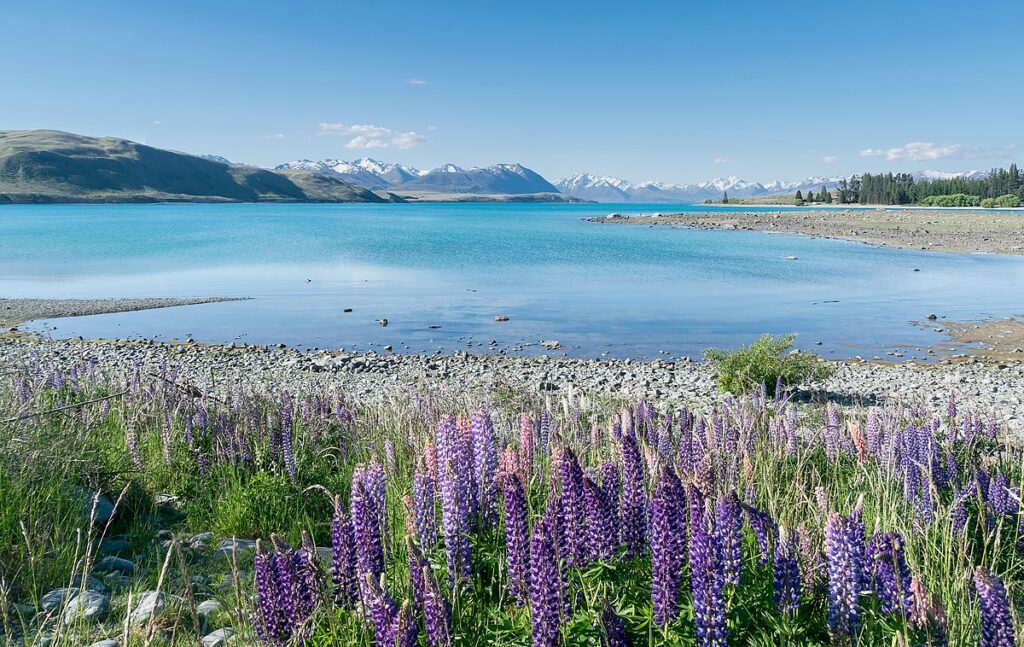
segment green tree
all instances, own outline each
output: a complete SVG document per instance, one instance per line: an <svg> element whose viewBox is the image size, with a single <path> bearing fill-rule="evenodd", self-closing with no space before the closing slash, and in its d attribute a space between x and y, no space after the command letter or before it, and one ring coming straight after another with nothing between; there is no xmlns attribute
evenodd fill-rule
<svg viewBox="0 0 1024 647"><path fill-rule="evenodd" d="M723 204L728 204L729 202L727 191L723 191L722 205Z"/></svg>
<svg viewBox="0 0 1024 647"><path fill-rule="evenodd" d="M795 196L795 200L797 201L801 201L801 203L804 199L804 198L801 191L798 189L796 192Z"/></svg>
<svg viewBox="0 0 1024 647"><path fill-rule="evenodd" d="M821 201L827 204L832 204L832 196L828 191L826 186L822 186L821 192L819 193L819 197Z"/></svg>

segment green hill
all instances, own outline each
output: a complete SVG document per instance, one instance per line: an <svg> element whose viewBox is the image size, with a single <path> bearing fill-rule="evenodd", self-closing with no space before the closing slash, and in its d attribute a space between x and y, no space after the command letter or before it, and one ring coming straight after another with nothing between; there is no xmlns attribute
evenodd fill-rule
<svg viewBox="0 0 1024 647"><path fill-rule="evenodd" d="M0 131L0 203L112 203L179 202L383 202L396 200L393 195L386 197L336 178L305 171L275 171L235 164L229 165L192 155L151 147L122 139L106 137L95 138L50 130Z"/></svg>

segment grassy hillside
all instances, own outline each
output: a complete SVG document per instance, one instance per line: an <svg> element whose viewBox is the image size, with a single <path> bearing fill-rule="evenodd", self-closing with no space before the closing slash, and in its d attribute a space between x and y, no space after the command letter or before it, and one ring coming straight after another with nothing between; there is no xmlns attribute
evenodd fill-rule
<svg viewBox="0 0 1024 647"><path fill-rule="evenodd" d="M196 202L249 202L272 201L295 202L384 202L388 200L375 193L338 179L302 171L281 172L240 165L229 165L187 154L155 148L126 140L108 137L96 138L49 130L0 131L0 203L51 203Z"/></svg>

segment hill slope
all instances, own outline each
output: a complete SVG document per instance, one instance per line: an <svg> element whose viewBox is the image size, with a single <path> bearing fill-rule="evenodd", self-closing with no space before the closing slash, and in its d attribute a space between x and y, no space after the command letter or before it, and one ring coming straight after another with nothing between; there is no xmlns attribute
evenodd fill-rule
<svg viewBox="0 0 1024 647"><path fill-rule="evenodd" d="M435 192L439 193L500 194L516 195L542 193L558 194L559 190L537 173L519 164L501 164L483 168L463 169L453 164L449 164L397 185L392 186L391 190L399 192Z"/></svg>
<svg viewBox="0 0 1024 647"><path fill-rule="evenodd" d="M226 164L196 156L156 148L121 139L106 137L96 138L49 130L0 131L0 203L60 203L179 202L384 202L388 200L369 190L338 179L306 171L276 172L248 166Z"/></svg>

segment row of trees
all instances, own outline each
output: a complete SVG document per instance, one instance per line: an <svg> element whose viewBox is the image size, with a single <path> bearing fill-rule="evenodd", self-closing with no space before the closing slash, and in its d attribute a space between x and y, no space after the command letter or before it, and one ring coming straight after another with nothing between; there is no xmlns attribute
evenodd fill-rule
<svg viewBox="0 0 1024 647"><path fill-rule="evenodd" d="M944 200L927 200L931 198L957 195L972 196L979 202L990 198L997 207L1001 198L1003 203L1013 203L1006 196L1015 196L1018 202L1024 199L1024 176L1014 163L1007 169L993 169L987 177L978 179L958 178L915 181L912 175L907 173L865 174L860 177L857 190L840 202L858 202L862 204L904 204L933 202L941 202Z"/></svg>

